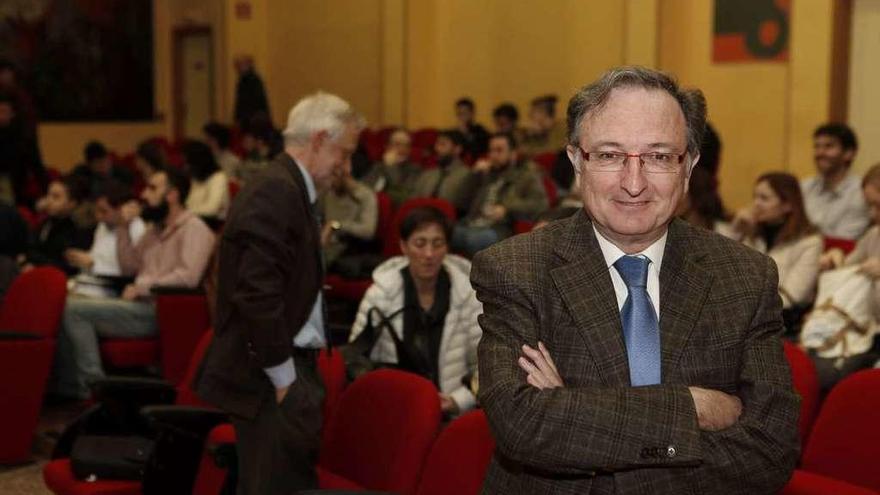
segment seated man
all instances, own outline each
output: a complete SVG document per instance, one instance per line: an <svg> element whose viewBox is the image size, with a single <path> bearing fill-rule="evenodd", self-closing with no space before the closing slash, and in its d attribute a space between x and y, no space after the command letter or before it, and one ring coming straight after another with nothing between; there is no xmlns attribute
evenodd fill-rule
<svg viewBox="0 0 880 495"><path fill-rule="evenodd" d="M456 130L442 131L438 136L434 146L437 157L437 167L422 172L416 181L412 191L411 197L421 197L442 198L453 204L459 215L463 215L469 207L479 184L480 175L471 171L462 161L461 157L465 141L461 132Z"/></svg>
<svg viewBox="0 0 880 495"><path fill-rule="evenodd" d="M134 219L133 209L123 208L116 228L118 261L123 275L137 275L133 284L127 285L119 299L92 298L72 296L68 299L64 314L57 355L57 393L66 398L88 398L88 383L103 376L97 337L145 338L156 334L155 310L151 300L151 289L156 286L178 286L195 287L200 283L214 245L214 235L204 222L183 207L189 188L189 180L181 171L169 168L153 173L141 197L145 203L141 217L152 225L137 243L132 242L129 226Z"/></svg>
<svg viewBox="0 0 880 495"><path fill-rule="evenodd" d="M489 159L476 164L475 169L483 174L480 187L477 192L469 213L455 229L452 240L453 248L470 256L502 239L510 236L513 232L513 224L515 220L531 220L548 208L549 202L539 174L533 165L527 162L518 160L516 139L510 134L494 134L489 142Z"/></svg>
<svg viewBox="0 0 880 495"><path fill-rule="evenodd" d="M117 277L122 274L117 255L117 237L116 230L121 218L123 208L139 210L139 205L131 204L132 196L129 188L119 183L111 182L106 185L95 201L95 216L98 223L93 238L91 247L88 251L81 249L71 248L65 251L65 257L68 263L80 269L80 275L75 279L77 283L73 291L78 294L105 297L113 296L114 292L107 283L102 283L93 276ZM147 229L141 217L134 217L128 226L129 238L136 244Z"/></svg>
<svg viewBox="0 0 880 495"><path fill-rule="evenodd" d="M323 220L321 240L324 253L324 260L328 272L335 273L351 278L367 277L381 260L381 256L377 254L373 241L375 239L378 221L378 203L376 193L366 185L351 176L351 167L347 165L342 173L334 177L329 190L320 196L317 204Z"/></svg>
<svg viewBox="0 0 880 495"><path fill-rule="evenodd" d="M398 205L408 198L416 180L422 171L421 167L410 161L411 143L411 137L408 131L402 128L394 131L390 136L382 161L374 164L368 172L363 176L362 181L378 192L384 191L388 194L394 204Z"/></svg>
<svg viewBox="0 0 880 495"><path fill-rule="evenodd" d="M115 181L132 188L134 181L134 175L127 169L114 165L112 159L104 145L97 141L91 141L85 147L83 153L85 161L73 170L72 175L80 177L88 184L89 198L95 198L102 190L109 181Z"/></svg>

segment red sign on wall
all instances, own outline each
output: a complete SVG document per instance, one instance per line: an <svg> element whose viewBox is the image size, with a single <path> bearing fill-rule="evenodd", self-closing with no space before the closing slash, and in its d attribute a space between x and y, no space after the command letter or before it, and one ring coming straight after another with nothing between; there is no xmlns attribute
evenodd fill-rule
<svg viewBox="0 0 880 495"><path fill-rule="evenodd" d="M787 61L790 33L790 0L715 0L715 17L713 39L713 61L718 62L777 61Z"/></svg>
<svg viewBox="0 0 880 495"><path fill-rule="evenodd" d="M250 20L252 12L252 7L250 1L240 1L235 3L235 15L238 20Z"/></svg>

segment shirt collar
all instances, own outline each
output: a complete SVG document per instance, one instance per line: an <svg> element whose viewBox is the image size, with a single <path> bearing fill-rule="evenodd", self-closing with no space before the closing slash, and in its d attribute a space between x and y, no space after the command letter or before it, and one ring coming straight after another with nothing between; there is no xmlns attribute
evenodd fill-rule
<svg viewBox="0 0 880 495"><path fill-rule="evenodd" d="M303 177L306 187L310 203L315 203L317 196L315 185L313 180L307 169L300 164L295 160L293 160L299 169Z"/></svg>
<svg viewBox="0 0 880 495"><path fill-rule="evenodd" d="M839 196L845 194L847 190L851 188L854 182L859 182L852 174L847 174L836 186L832 188L828 186L825 180L822 176L818 176L817 185L820 192L829 192L835 196Z"/></svg>
<svg viewBox="0 0 880 495"><path fill-rule="evenodd" d="M622 250L607 239L596 229L595 225L592 226L607 266L610 269L618 259L626 255ZM633 254L647 257L655 266L658 274L661 266L668 234L668 228L660 238L643 251Z"/></svg>

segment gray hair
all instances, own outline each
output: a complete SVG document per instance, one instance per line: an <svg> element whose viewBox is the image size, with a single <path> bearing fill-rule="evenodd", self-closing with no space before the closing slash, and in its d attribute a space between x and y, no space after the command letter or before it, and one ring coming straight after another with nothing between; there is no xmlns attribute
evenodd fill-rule
<svg viewBox="0 0 880 495"><path fill-rule="evenodd" d="M699 89L682 89L673 77L663 72L638 66L626 66L612 69L607 72L598 80L580 89L570 100L567 111L568 138L571 144L578 144L580 126L590 113L600 110L607 102L612 90L616 88L629 87L663 90L676 99L684 115L687 127L687 152L693 156L699 152L706 124L706 99Z"/></svg>
<svg viewBox="0 0 880 495"><path fill-rule="evenodd" d="M365 119L346 101L335 95L319 91L300 100L289 112L287 126L283 132L286 145L300 145L306 143L315 132L326 131L332 140L338 139L350 124L360 130L365 126Z"/></svg>

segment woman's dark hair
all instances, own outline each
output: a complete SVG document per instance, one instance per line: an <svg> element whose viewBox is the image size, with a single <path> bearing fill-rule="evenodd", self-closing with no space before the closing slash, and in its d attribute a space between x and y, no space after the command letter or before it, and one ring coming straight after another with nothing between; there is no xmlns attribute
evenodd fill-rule
<svg viewBox="0 0 880 495"><path fill-rule="evenodd" d="M205 181L220 169L213 154L213 153L208 145L200 141L190 140L184 144L182 151L187 165L192 178L200 182Z"/></svg>
<svg viewBox="0 0 880 495"><path fill-rule="evenodd" d="M701 164L692 170L688 191L691 210L697 214L703 227L710 230L714 228L715 222L729 220L730 216L725 209L721 198L718 193L717 182L711 171L705 168Z"/></svg>
<svg viewBox="0 0 880 495"><path fill-rule="evenodd" d="M798 239L804 236L814 233L816 229L809 221L807 217L799 181L793 175L782 172L772 172L760 176L755 184L766 182L783 203L787 203L791 210L782 227L775 242L779 244L789 241Z"/></svg>
<svg viewBox="0 0 880 495"><path fill-rule="evenodd" d="M556 104L559 98L555 95L545 95L536 98L531 101L531 106L534 108L539 108L550 117L554 119L556 112Z"/></svg>
<svg viewBox="0 0 880 495"><path fill-rule="evenodd" d="M114 208L118 208L134 198L131 188L115 180L110 180L104 184L95 199L105 198L109 205Z"/></svg>
<svg viewBox="0 0 880 495"><path fill-rule="evenodd" d="M145 141L138 145L135 153L147 162L154 172L162 170L168 166L164 153L159 145L152 141Z"/></svg>
<svg viewBox="0 0 880 495"><path fill-rule="evenodd" d="M443 232L447 242L451 240L452 226L452 222L443 212L436 208L428 206L426 207L417 207L408 212L400 224L400 238L405 241L409 239L412 234L418 230L432 224L439 226Z"/></svg>
<svg viewBox="0 0 880 495"><path fill-rule="evenodd" d="M497 118L499 117L506 118L515 123L519 120L519 113L516 107L511 103L502 103L493 110L493 117Z"/></svg>
<svg viewBox="0 0 880 495"><path fill-rule="evenodd" d="M62 185L65 189L69 198L76 203L80 203L89 197L89 185L87 181L79 175L69 174L56 181Z"/></svg>

